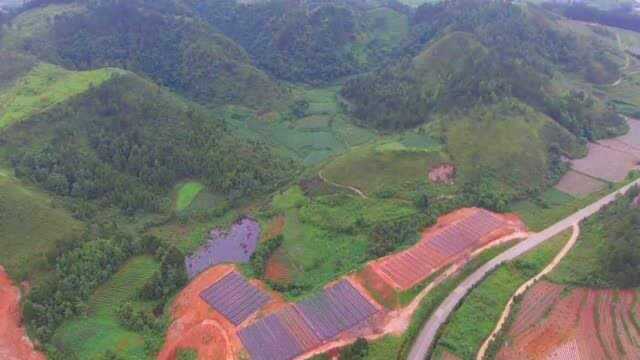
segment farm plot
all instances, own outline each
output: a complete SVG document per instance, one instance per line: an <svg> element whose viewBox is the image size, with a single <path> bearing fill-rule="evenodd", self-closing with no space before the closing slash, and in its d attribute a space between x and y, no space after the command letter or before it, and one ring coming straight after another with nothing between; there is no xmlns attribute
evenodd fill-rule
<svg viewBox="0 0 640 360"><path fill-rule="evenodd" d="M270 297L258 288L249 283L243 276L236 272L232 272L200 294L201 298L206 302L214 309L225 316L231 322L236 326L240 324L263 306L269 302Z"/></svg>
<svg viewBox="0 0 640 360"><path fill-rule="evenodd" d="M571 195L579 197L583 197L601 190L606 187L606 183L594 178L572 170L570 170L562 177L560 181L555 187L558 190Z"/></svg>
<svg viewBox="0 0 640 360"><path fill-rule="evenodd" d="M239 337L253 360L288 360L300 355L336 338L342 333L353 329L363 324L378 312L377 307L373 304L352 285L349 280L343 280L325 289L322 293L288 307L257 321L239 332Z"/></svg>
<svg viewBox="0 0 640 360"><path fill-rule="evenodd" d="M582 288L573 289L567 296L561 298L557 294L559 286L541 281L528 291L512 326L508 332L507 339L498 353L497 359L501 360L546 358L547 359L636 359L640 354L640 330L634 318L634 306L638 306L635 292L630 290L598 290ZM554 301L550 308L541 312L537 306L532 312L531 300L539 297L548 307L549 301ZM523 321L529 323L526 327L522 325Z"/></svg>
<svg viewBox="0 0 640 360"><path fill-rule="evenodd" d="M255 252L260 235L260 228L258 223L251 219L245 218L232 225L230 230L226 232L219 229L215 229L211 231L209 241L193 254L185 259L187 273L190 279L193 278L205 270L220 263L231 262L248 262L252 254Z"/></svg>
<svg viewBox="0 0 640 360"><path fill-rule="evenodd" d="M467 214L462 218L445 226L431 230L427 230L418 244L407 250L381 259L370 264L369 270L376 272L394 288L402 290L408 290L447 264L492 240L491 235L500 232L499 236L507 234L502 231L515 232L521 225L516 223L512 223L488 211L481 209L466 209Z"/></svg>
<svg viewBox="0 0 640 360"><path fill-rule="evenodd" d="M580 159L572 160L572 167L574 170L592 177L613 182L619 182L625 179L631 169L636 168L640 158L630 153L619 151L603 145L590 143L588 146L588 153L587 157Z"/></svg>

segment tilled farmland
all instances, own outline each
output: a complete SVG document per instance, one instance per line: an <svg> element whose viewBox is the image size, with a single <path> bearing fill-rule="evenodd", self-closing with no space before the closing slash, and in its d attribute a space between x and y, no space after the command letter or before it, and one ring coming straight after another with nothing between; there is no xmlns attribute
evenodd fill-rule
<svg viewBox="0 0 640 360"><path fill-rule="evenodd" d="M408 290L445 266L481 247L510 231L514 232L523 227L519 222L513 222L483 209L464 209L460 212L462 218L450 223L425 232L422 239L418 244L407 250L381 259L370 264L370 268L390 283L394 287L400 290ZM496 233L499 236L491 236Z"/></svg>
<svg viewBox="0 0 640 360"><path fill-rule="evenodd" d="M638 301L636 292L632 290L599 290L580 288L570 290L560 285L555 285L544 281L538 283L527 292L513 324L507 333L507 338L496 359L508 360L515 359L536 359L540 358L564 360L573 359L640 359L640 330L637 320Z"/></svg>
<svg viewBox="0 0 640 360"><path fill-rule="evenodd" d="M341 334L364 324L378 312L378 308L373 304L352 285L349 280L343 280L328 287L321 293L313 297L286 308L255 322L239 332L239 336L253 360L284 360L291 359L315 348L324 343L334 340Z"/></svg>

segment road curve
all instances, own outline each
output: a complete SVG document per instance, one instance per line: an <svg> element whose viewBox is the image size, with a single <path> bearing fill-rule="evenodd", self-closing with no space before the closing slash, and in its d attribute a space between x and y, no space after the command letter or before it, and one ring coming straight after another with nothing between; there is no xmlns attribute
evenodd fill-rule
<svg viewBox="0 0 640 360"><path fill-rule="evenodd" d="M480 282L492 271L505 262L512 260L531 250L547 240L594 214L604 206L614 201L618 195L626 193L631 187L640 183L640 179L638 179L586 207L542 231L532 235L518 244L502 253L478 269L461 283L440 305L432 315L422 329L417 339L414 343L408 357L409 360L425 360L440 327L445 323L449 316L470 290Z"/></svg>

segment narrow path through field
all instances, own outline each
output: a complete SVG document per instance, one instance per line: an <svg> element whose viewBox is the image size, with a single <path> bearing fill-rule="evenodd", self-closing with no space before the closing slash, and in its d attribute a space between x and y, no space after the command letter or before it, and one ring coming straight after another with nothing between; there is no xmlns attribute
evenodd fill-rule
<svg viewBox="0 0 640 360"><path fill-rule="evenodd" d="M510 313L516 298L517 297L523 294L536 282L544 276L552 271L558 264L568 253L572 248L578 239L580 232L579 224L573 224L573 229L571 237L569 240L554 258L542 271L519 287L510 299L505 308L495 328L482 345L476 356L476 360L482 360L485 356L486 351L497 333L502 329L506 320Z"/></svg>
<svg viewBox="0 0 640 360"><path fill-rule="evenodd" d="M504 252L481 267L463 281L442 303L423 327L410 352L408 359L413 360L424 360L430 351L439 329L447 320L451 314L466 295L491 272L504 263L512 260L522 255L588 217L594 214L604 206L612 202L620 195L625 194L631 187L640 183L640 179L638 179L582 209L542 231L530 237Z"/></svg>
<svg viewBox="0 0 640 360"><path fill-rule="evenodd" d="M335 183L328 180L322 173L322 171L319 171L318 175L322 181L323 181L328 184L341 188L347 189L353 192L354 192L361 197L365 199L368 199L367 195L364 192L357 188L352 186Z"/></svg>

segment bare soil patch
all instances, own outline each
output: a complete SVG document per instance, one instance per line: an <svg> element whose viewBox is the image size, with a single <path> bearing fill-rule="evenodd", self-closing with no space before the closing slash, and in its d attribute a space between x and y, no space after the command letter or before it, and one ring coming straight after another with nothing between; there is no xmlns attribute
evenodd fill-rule
<svg viewBox="0 0 640 360"><path fill-rule="evenodd" d="M0 359L15 360L42 360L46 359L43 354L35 350L34 346L27 336L25 329L21 326L22 318L20 306L20 289L13 284L2 266L0 266Z"/></svg>
<svg viewBox="0 0 640 360"><path fill-rule="evenodd" d="M574 170L592 177L613 182L619 182L625 179L631 169L636 168L640 158L630 153L617 150L613 148L591 142L588 146L588 153L587 157L580 159L572 160L572 167Z"/></svg>
<svg viewBox="0 0 640 360"><path fill-rule="evenodd" d="M606 187L606 183L602 181L577 172L573 170L570 170L564 175L560 181L555 187L558 190L577 197L583 197L603 189Z"/></svg>
<svg viewBox="0 0 640 360"><path fill-rule="evenodd" d="M572 289L568 295L558 297L558 286L543 282L538 283L527 292L513 325L508 332L507 339L497 356L498 360L525 359L635 359L640 358L640 331L634 317L638 302L635 290L600 290L580 288ZM543 309L537 304L544 304Z"/></svg>
<svg viewBox="0 0 640 360"><path fill-rule="evenodd" d="M446 163L445 164L441 164L430 169L428 173L428 177L430 181L434 183L445 184L452 184L454 181L456 173L456 169L455 165Z"/></svg>

